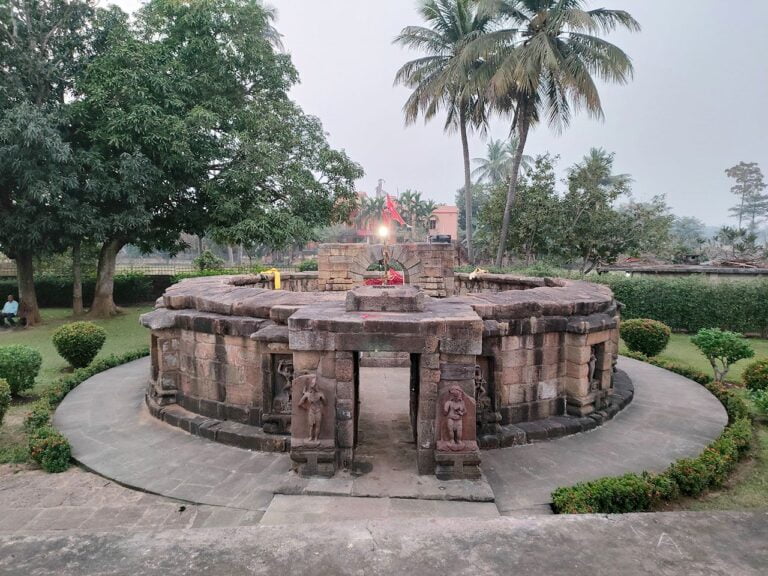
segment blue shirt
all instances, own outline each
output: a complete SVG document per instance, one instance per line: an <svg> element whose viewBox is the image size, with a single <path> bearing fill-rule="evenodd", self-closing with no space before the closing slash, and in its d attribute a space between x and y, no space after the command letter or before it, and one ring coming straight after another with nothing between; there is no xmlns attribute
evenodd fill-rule
<svg viewBox="0 0 768 576"><path fill-rule="evenodd" d="M2 312L4 314L11 314L16 315L18 311L18 307L19 305L17 301L6 301L3 307Z"/></svg>

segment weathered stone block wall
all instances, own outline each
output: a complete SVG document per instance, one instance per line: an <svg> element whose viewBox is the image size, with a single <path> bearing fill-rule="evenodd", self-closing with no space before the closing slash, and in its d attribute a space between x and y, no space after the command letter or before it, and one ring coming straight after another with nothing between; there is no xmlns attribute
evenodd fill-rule
<svg viewBox="0 0 768 576"><path fill-rule="evenodd" d="M399 262L403 267L405 283L423 288L428 295L436 297L445 297L454 293L453 269L456 263L456 248L451 244L408 243L389 246L390 262ZM328 291L346 291L363 284L369 266L382 260L384 245L352 244L322 244L318 251L318 289Z"/></svg>

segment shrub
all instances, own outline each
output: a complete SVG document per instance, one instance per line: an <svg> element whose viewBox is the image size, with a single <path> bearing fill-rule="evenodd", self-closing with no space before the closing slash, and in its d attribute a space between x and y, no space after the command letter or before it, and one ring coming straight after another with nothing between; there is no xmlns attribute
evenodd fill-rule
<svg viewBox="0 0 768 576"><path fill-rule="evenodd" d="M670 328L663 323L655 320L647 319L631 319L626 321L622 322L620 329L621 336L628 348L632 351L639 352L650 357L657 356L668 344L671 332Z"/></svg>
<svg viewBox="0 0 768 576"><path fill-rule="evenodd" d="M751 391L766 390L768 389L768 359L761 359L752 363L746 368L742 374L742 380L746 388Z"/></svg>
<svg viewBox="0 0 768 576"><path fill-rule="evenodd" d="M552 493L554 512L559 513L623 513L647 511L664 499L670 499L678 493L677 485L668 477L646 473L640 474L629 473L619 477L608 477L588 482L583 482L567 488L559 488Z"/></svg>
<svg viewBox="0 0 768 576"><path fill-rule="evenodd" d="M220 270L224 270L224 261L216 256L209 250L204 250L202 254L194 259L193 264L198 271Z"/></svg>
<svg viewBox="0 0 768 576"><path fill-rule="evenodd" d="M2 425L3 419L6 412L10 405L11 399L11 390L9 384L4 379L0 379L0 425Z"/></svg>
<svg viewBox="0 0 768 576"><path fill-rule="evenodd" d="M299 264L298 269L301 272L314 271L318 271L318 261L316 258L304 260Z"/></svg>
<svg viewBox="0 0 768 576"><path fill-rule="evenodd" d="M713 369L715 380L720 382L724 381L731 365L739 360L754 356L754 351L751 346L740 334L721 330L717 328L702 329L690 339L708 359Z"/></svg>
<svg viewBox="0 0 768 576"><path fill-rule="evenodd" d="M29 437L29 451L30 457L42 467L45 471L53 473L63 472L68 468L71 457L71 448L67 439L50 426L45 426L35 430Z"/></svg>
<svg viewBox="0 0 768 576"><path fill-rule="evenodd" d="M705 386L713 381L712 377L701 371L691 367L671 362L658 358L650 358L641 353L637 352L628 351L625 356L636 360L643 361L681 375Z"/></svg>
<svg viewBox="0 0 768 576"><path fill-rule="evenodd" d="M755 406L756 410L760 413L764 415L768 415L768 390L760 390L756 391L752 391L750 394L751 399Z"/></svg>
<svg viewBox="0 0 768 576"><path fill-rule="evenodd" d="M24 421L24 429L29 433L33 433L36 429L51 425L50 424L51 406L46 398L42 398L33 404Z"/></svg>
<svg viewBox="0 0 768 576"><path fill-rule="evenodd" d="M0 347L0 377L6 380L9 385L13 395L18 395L19 393L32 387L41 367L42 359L40 352L33 348L22 345L10 345Z"/></svg>
<svg viewBox="0 0 768 576"><path fill-rule="evenodd" d="M81 368L90 364L98 353L105 341L107 333L103 328L91 322L76 322L60 326L53 334L53 343L59 354L75 368Z"/></svg>

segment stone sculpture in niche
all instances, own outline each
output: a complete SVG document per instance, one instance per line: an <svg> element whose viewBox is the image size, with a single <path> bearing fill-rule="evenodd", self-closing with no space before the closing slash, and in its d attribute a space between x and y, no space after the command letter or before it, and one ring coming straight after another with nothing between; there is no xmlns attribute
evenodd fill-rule
<svg viewBox="0 0 768 576"><path fill-rule="evenodd" d="M592 345L590 352L590 359L588 365L588 376L589 386L592 391L599 389L599 383L595 377L598 358L597 353L597 347Z"/></svg>
<svg viewBox="0 0 768 576"><path fill-rule="evenodd" d="M323 417L323 412L326 402L325 396L317 387L317 377L313 375L309 379L300 399L298 405L301 408L307 410L308 441L318 441Z"/></svg>
<svg viewBox="0 0 768 576"><path fill-rule="evenodd" d="M290 360L279 360L276 370L277 374L282 378L282 382L278 381L275 386L275 394L273 402L273 409L275 413L282 414L291 414L292 387L294 376L293 362Z"/></svg>
<svg viewBox="0 0 768 576"><path fill-rule="evenodd" d="M463 420L467 411L464 399L464 393L460 386L454 385L449 389L449 396L442 408L444 414L446 418L446 427L448 435L444 440L448 442L450 449L460 450L464 447L463 438Z"/></svg>

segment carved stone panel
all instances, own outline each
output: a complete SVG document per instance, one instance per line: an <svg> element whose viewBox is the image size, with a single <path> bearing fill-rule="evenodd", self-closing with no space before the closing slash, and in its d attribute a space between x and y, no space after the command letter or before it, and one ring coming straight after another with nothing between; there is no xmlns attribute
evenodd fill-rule
<svg viewBox="0 0 768 576"><path fill-rule="evenodd" d="M465 393L459 385L453 385L440 395L437 408L436 423L437 440L436 445L438 451L447 452L469 452L478 450L476 438L476 403L474 399Z"/></svg>
<svg viewBox="0 0 768 576"><path fill-rule="evenodd" d="M333 381L315 374L306 374L294 378L292 392L292 421L291 425L292 449L299 446L305 448L318 447L329 442L335 445L335 385Z"/></svg>
<svg viewBox="0 0 768 576"><path fill-rule="evenodd" d="M273 355L272 388L272 413L277 414L291 414L292 387L294 376L293 358L291 354Z"/></svg>

